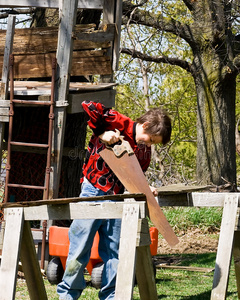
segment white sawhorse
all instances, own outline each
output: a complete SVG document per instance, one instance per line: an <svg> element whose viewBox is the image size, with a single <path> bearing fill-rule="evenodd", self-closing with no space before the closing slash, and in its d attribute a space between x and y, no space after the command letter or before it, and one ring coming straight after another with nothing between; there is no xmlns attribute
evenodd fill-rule
<svg viewBox="0 0 240 300"><path fill-rule="evenodd" d="M20 207L11 207L5 208L5 214L6 222L1 265L0 272L0 300L10 300L15 298L18 264L20 258L31 300L46 300L47 296L38 261L29 223L30 220L48 220L83 219L94 218L99 219L122 218L121 236L119 254L119 262L116 286L115 300L128 300L132 299L135 274L135 266L141 300L158 300L150 250L150 239L148 225L145 212L145 201L117 202L83 202L63 204L54 204L54 200L46 202L42 201L35 201L36 206Z"/></svg>

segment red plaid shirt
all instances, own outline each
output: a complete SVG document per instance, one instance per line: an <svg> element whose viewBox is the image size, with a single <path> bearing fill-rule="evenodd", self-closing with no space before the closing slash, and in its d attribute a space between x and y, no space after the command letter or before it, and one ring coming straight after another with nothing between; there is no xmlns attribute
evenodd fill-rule
<svg viewBox="0 0 240 300"><path fill-rule="evenodd" d="M136 122L114 110L108 109L100 103L83 101L82 106L88 117L88 125L93 130L93 134L90 140L87 151L86 158L83 168L83 174L87 179L91 183L96 187L110 194L116 194L123 193L124 189L123 185L104 161L98 153L106 147L99 137L103 132L118 129L121 135L123 135L125 140L129 142L140 164L143 171L146 171L150 163L151 157L151 148L144 145L137 145L135 138L135 134Z"/></svg>

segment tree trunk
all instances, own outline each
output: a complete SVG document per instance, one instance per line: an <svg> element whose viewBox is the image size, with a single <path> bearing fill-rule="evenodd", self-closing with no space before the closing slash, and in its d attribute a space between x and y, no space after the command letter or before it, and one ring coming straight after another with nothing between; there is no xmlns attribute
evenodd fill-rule
<svg viewBox="0 0 240 300"><path fill-rule="evenodd" d="M236 183L236 161L235 138L235 108L236 86L236 80L235 75L230 73L226 76L222 76L221 62L217 56L210 59L204 59L210 57L210 53L204 53L199 61L195 59L198 72L196 72L195 81L197 93L197 107L198 111L197 126L197 138L198 142L197 155L197 176L198 180L205 184L213 183L219 185L227 182Z"/></svg>

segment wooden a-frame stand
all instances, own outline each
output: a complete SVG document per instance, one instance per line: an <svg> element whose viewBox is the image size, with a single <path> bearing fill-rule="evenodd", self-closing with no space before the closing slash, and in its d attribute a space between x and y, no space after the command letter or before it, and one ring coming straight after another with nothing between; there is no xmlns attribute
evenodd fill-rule
<svg viewBox="0 0 240 300"><path fill-rule="evenodd" d="M119 262L116 286L115 300L128 300L132 299L135 274L135 261L136 263L136 274L140 295L142 300L158 300L150 250L150 239L148 225L145 210L146 201L92 202L84 202L73 203L87 198L73 198L59 204L59 201L53 200L43 201L37 201L26 207L20 205L16 207L11 207L5 208L5 212L6 224L0 272L0 300L9 300L15 298L18 264L20 259L31 299L36 300L46 300L47 296L31 232L29 221L34 220L86 219L91 218L101 219L118 218L122 218L121 236L119 254ZM144 194L124 195L127 198L144 199ZM94 200L104 200L104 197L95 197Z"/></svg>

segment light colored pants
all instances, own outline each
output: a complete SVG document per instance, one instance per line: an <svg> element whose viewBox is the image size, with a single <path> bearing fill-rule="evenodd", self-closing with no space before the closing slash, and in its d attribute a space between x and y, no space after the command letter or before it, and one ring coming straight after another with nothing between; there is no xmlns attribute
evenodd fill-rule
<svg viewBox="0 0 240 300"><path fill-rule="evenodd" d="M86 220L74 220L70 226L69 233L70 246L64 275L61 283L58 284L57 289L60 299L69 300L77 300L86 286L83 273L86 266L90 258L91 249L96 232L98 231L100 239L99 242L99 254L104 262L104 267L102 277L102 285L99 294L99 300L114 299L116 278L118 262L118 255L121 224L121 219L88 219ZM91 197L104 195L106 193L96 188L86 180L83 181L80 197Z"/></svg>

